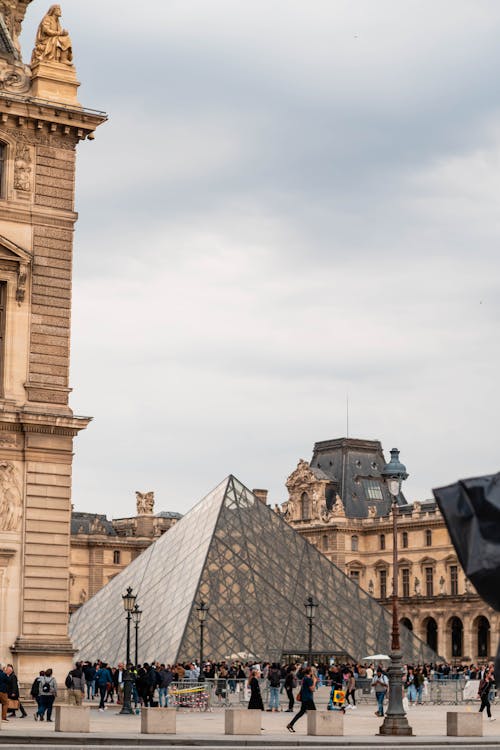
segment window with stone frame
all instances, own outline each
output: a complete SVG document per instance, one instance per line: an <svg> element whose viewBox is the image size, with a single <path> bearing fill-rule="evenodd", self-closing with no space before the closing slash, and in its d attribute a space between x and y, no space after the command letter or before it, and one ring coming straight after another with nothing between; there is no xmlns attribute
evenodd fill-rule
<svg viewBox="0 0 500 750"><path fill-rule="evenodd" d="M114 550L113 553L113 563L116 564L120 564L121 556L120 550Z"/></svg>
<svg viewBox="0 0 500 750"><path fill-rule="evenodd" d="M380 598L384 599L387 598L387 569L380 569L379 576Z"/></svg>
<svg viewBox="0 0 500 750"><path fill-rule="evenodd" d="M401 544L402 548L408 548L408 533L407 531L403 531L402 533L402 537Z"/></svg>
<svg viewBox="0 0 500 750"><path fill-rule="evenodd" d="M322 549L323 551L327 551L329 547L329 540L328 535L323 535L322 538Z"/></svg>
<svg viewBox="0 0 500 750"><path fill-rule="evenodd" d="M6 162L7 146L4 142L0 141L0 198L5 198L5 166Z"/></svg>
<svg viewBox="0 0 500 750"><path fill-rule="evenodd" d="M427 597L432 597L434 594L433 580L434 578L434 571L433 567L425 567L425 588Z"/></svg>
<svg viewBox="0 0 500 750"><path fill-rule="evenodd" d="M386 541L385 534L380 534L379 537L379 546L380 550L385 550L386 548Z"/></svg>
<svg viewBox="0 0 500 750"><path fill-rule="evenodd" d="M0 281L0 397L3 397L4 393L4 371L5 349L6 316L7 308L7 281Z"/></svg>
<svg viewBox="0 0 500 750"><path fill-rule="evenodd" d="M450 577L450 594L455 596L458 595L458 566L454 565L449 567Z"/></svg>
<svg viewBox="0 0 500 750"><path fill-rule="evenodd" d="M359 547L359 539L357 535L353 535L352 537L351 535L351 551L358 551Z"/></svg>
<svg viewBox="0 0 500 750"><path fill-rule="evenodd" d="M402 597L410 597L410 572L409 568L403 568L401 572L402 572Z"/></svg>
<svg viewBox="0 0 500 750"><path fill-rule="evenodd" d="M307 492L303 492L301 496L301 516L302 520L310 520L311 516L311 505L309 497Z"/></svg>
<svg viewBox="0 0 500 750"><path fill-rule="evenodd" d="M430 529L426 529L428 530L425 530L425 546L430 547L432 546L432 532Z"/></svg>

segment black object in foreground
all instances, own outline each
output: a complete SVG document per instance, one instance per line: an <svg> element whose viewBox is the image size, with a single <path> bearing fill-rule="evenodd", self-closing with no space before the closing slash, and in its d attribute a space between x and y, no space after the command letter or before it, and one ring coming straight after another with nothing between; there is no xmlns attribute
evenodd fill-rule
<svg viewBox="0 0 500 750"><path fill-rule="evenodd" d="M500 473L463 480L451 485L433 490L435 498L444 517L450 536L465 574L474 586L480 596L496 611L500 611ZM495 663L495 677L497 685L500 684L500 644Z"/></svg>

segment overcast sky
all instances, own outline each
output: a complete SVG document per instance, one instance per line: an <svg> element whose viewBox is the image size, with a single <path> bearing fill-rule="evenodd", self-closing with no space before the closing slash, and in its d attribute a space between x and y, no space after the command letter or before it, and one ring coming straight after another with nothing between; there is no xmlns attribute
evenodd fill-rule
<svg viewBox="0 0 500 750"><path fill-rule="evenodd" d="M271 503L286 500L285 481L301 457L310 460L314 441L346 436L346 397L348 393L350 437L380 439L386 452L396 445L410 474L404 490L409 500L430 498L431 488L473 475L498 471L500 266L500 2L494 0L151 0L143 4L112 0L63 0L63 25L71 32L83 106L109 111L110 120L97 131L95 141L79 144L71 376L73 410L95 419L75 443L73 499L76 509L122 516L135 514L135 490L155 490L157 509L186 511L230 472L249 487L269 488ZM35 0L28 9L22 40L24 59L29 60L36 27L50 3Z"/></svg>

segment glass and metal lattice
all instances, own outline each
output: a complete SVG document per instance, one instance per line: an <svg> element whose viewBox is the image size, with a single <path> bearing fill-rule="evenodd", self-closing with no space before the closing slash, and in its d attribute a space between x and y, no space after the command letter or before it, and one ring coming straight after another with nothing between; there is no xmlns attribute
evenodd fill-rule
<svg viewBox="0 0 500 750"><path fill-rule="evenodd" d="M388 612L234 477L230 476L74 614L69 628L80 659L103 659L116 664L125 654L125 633L121 597L128 586L132 586L143 611L139 661L157 659L165 663L194 659L199 651L199 623L196 608L199 601L207 602L209 610L204 629L204 654L207 659L255 659L279 660L285 653L305 653L307 649L307 626L303 603L311 595L319 604L314 623L314 652L340 653L359 659L368 653L386 653L390 642L391 617ZM404 657L413 662L433 661L437 656L406 628L402 635Z"/></svg>

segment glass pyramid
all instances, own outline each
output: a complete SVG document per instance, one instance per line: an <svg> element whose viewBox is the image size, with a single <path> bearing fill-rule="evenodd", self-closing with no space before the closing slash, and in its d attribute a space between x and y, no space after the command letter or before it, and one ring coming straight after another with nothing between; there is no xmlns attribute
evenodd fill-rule
<svg viewBox="0 0 500 750"><path fill-rule="evenodd" d="M139 633L139 662L157 660L166 663L195 659L199 653L200 628L196 608L202 599L209 605L209 611L204 630L204 655L208 659L252 658L280 661L283 654L307 654L308 630L304 602L311 594L318 603L313 630L313 650L317 653L347 655L358 660L369 654L387 653L390 645L391 615L233 476L229 476L178 522L71 616L70 633L80 659L100 659L115 664L126 657L126 626L122 598L128 586L132 587L143 612ZM403 626L401 639L404 660L416 663L436 661L437 655Z"/></svg>

